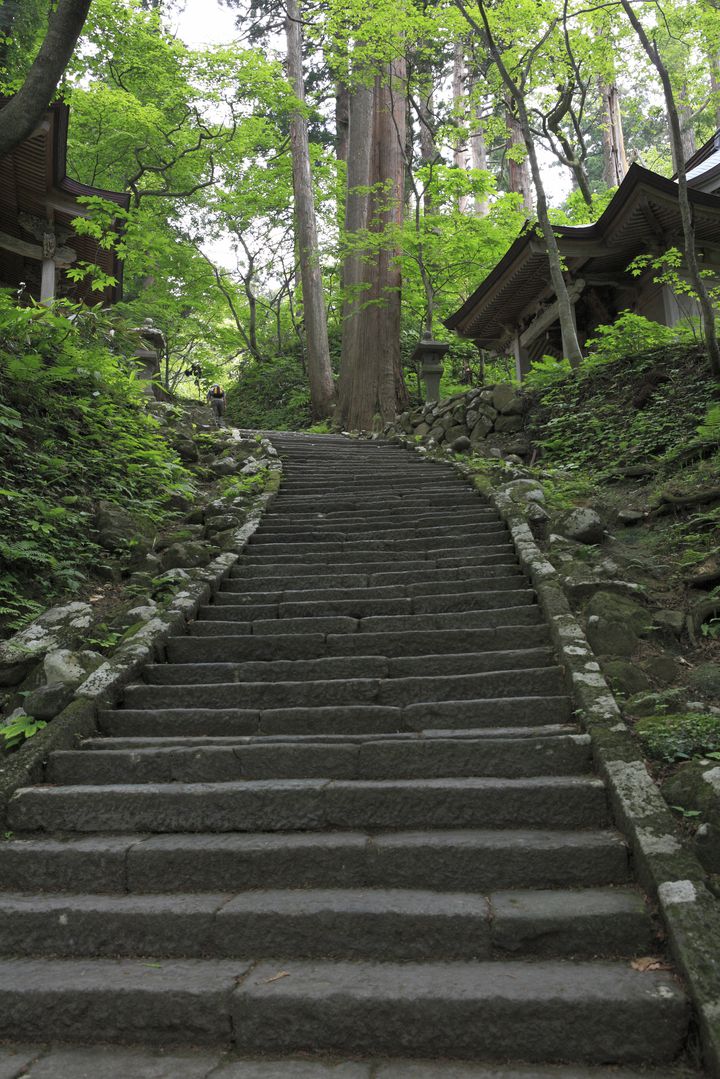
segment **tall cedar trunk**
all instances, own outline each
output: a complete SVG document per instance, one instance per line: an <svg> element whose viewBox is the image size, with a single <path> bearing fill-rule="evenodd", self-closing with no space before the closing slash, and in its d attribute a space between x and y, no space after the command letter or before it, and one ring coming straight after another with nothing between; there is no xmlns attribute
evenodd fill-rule
<svg viewBox="0 0 720 1079"><path fill-rule="evenodd" d="M400 359L400 298L401 276L395 249L383 244L379 251L352 251L345 259L345 298L337 417L343 426L352 430L369 430L377 413L387 422L407 400ZM389 225L401 225L404 181L404 147L406 118L405 61L396 61L370 86L359 86L351 97L348 150L348 186L345 228L349 238L363 229L380 234Z"/></svg>
<svg viewBox="0 0 720 1079"><path fill-rule="evenodd" d="M348 144L349 106L349 94L348 87L343 83L336 83L335 104L336 134L336 158L340 161L347 162Z"/></svg>
<svg viewBox="0 0 720 1079"><path fill-rule="evenodd" d="M712 105L712 109L715 125L720 129L720 55L713 53L708 58L710 73L710 85L713 98Z"/></svg>
<svg viewBox="0 0 720 1079"><path fill-rule="evenodd" d="M715 324L715 311L697 260L696 242L691 205L689 199L683 147L683 137L680 118L669 73L655 43L651 41L628 0L621 0L622 6L646 53L659 75L663 89L673 152L677 165L678 200L683 230L686 262L690 283L698 298L711 371L715 377L720 376L720 351Z"/></svg>
<svg viewBox="0 0 720 1079"><path fill-rule="evenodd" d="M0 111L0 158L6 156L12 149L31 135L48 107L70 59L85 22L91 0L58 0L57 5L51 12L47 32L39 51L29 70L22 87Z"/></svg>
<svg viewBox="0 0 720 1079"><path fill-rule="evenodd" d="M313 418L324 418L331 414L335 395L331 365L322 277L318 254L317 228L313 195L307 124L301 110L293 111L290 124L293 174L294 209L302 285L304 321L307 345L307 366ZM286 26L288 75L294 94L302 103L305 99L302 65L302 42L299 0L286 0Z"/></svg>
<svg viewBox="0 0 720 1079"><path fill-rule="evenodd" d="M420 166L432 166L440 159L435 140L434 94L433 75L431 62L424 56L418 58L417 64L418 84L417 106L419 123ZM433 212L432 200L430 195L426 192L423 197L423 204L425 212L429 214Z"/></svg>
<svg viewBox="0 0 720 1079"><path fill-rule="evenodd" d="M453 74L452 81L453 109L457 120L460 121L464 111L464 91L465 61L462 43L455 43L453 57ZM456 142L453 153L454 164L461 169L467 169L467 148L464 138L460 137ZM468 212L470 203L468 196L462 194L458 200L458 209L462 212Z"/></svg>
<svg viewBox="0 0 720 1079"><path fill-rule="evenodd" d="M480 105L474 105L475 124L470 137L470 145L471 165L472 169L487 171L487 150L481 117L482 111ZM479 216L486 216L489 211L488 200L477 196L474 201L474 213ZM473 84L473 93L476 88Z"/></svg>
<svg viewBox="0 0 720 1079"><path fill-rule="evenodd" d="M513 192L521 194L526 212L530 215L534 210L534 205L530 167L527 155L522 162L517 162L508 157L509 188ZM515 146L525 144L522 128L517 115L516 107L511 95L506 98L506 124L508 133L507 144L509 151Z"/></svg>
<svg viewBox="0 0 720 1079"><path fill-rule="evenodd" d="M603 179L609 187L619 186L627 172L627 162L622 125L619 96L616 84L600 82L599 87L602 102L603 122Z"/></svg>

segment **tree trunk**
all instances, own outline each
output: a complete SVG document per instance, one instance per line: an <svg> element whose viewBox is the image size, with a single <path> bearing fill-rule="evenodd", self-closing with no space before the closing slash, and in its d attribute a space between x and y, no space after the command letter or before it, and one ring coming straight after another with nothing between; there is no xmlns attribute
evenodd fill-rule
<svg viewBox="0 0 720 1079"><path fill-rule="evenodd" d="M479 105L474 108L476 121L476 125L470 137L471 168L486 171L488 166L487 155L487 150L481 116L482 111ZM474 201L474 213L479 216L486 216L489 211L489 205L486 199L476 197Z"/></svg>
<svg viewBox="0 0 720 1079"><path fill-rule="evenodd" d="M340 161L347 162L348 144L349 106L349 94L348 87L343 83L336 83L335 102L336 136L336 158Z"/></svg>
<svg viewBox="0 0 720 1079"><path fill-rule="evenodd" d="M677 108L681 131L682 161L683 165L696 151L697 147L693 122L694 114L692 106L684 99L678 104ZM681 91L683 99L687 96L687 89L685 85ZM679 170L680 162L675 160L675 171ZM671 139L671 146L675 141Z"/></svg>
<svg viewBox="0 0 720 1079"><path fill-rule="evenodd" d="M619 96L616 84L599 82L599 88L602 100L603 122L603 178L608 187L614 187L619 186L627 172L627 163L621 117Z"/></svg>
<svg viewBox="0 0 720 1079"><path fill-rule="evenodd" d="M509 185L510 191L521 194L526 212L530 215L535 211L529 162L527 155L521 162L514 161L510 155L508 161ZM508 149L511 153L514 146L527 144L516 111L516 106L511 95L506 98L506 124L508 133L507 144Z"/></svg>
<svg viewBox="0 0 720 1079"><path fill-rule="evenodd" d="M377 414L386 422L394 418L398 405L404 405L407 398L400 361L400 297L401 277L394 244L385 242L370 250L351 250L346 257L344 271L345 298L343 316L342 356L338 392L337 420L349 430L369 430ZM348 151L348 187L345 228L349 240L364 230L381 234L388 226L400 226L402 219L406 109L404 61L396 61L371 86L359 85L351 97Z"/></svg>
<svg viewBox="0 0 720 1079"><path fill-rule="evenodd" d="M29 70L22 87L0 111L0 157L6 156L12 149L31 135L51 102L59 82L67 66L86 20L91 0L58 0L57 5L50 14L47 32L39 51Z"/></svg>
<svg viewBox="0 0 720 1079"><path fill-rule="evenodd" d="M312 414L316 419L329 416L333 407L335 394L330 357L326 314L321 269L319 264L317 230L312 182L307 124L303 113L298 109L293 112L290 125L293 174L294 208L302 284L304 320L307 344L307 366L310 389ZM305 99L302 65L302 43L299 0L286 0L286 28L288 77L295 95L303 104Z"/></svg>
<svg viewBox="0 0 720 1079"><path fill-rule="evenodd" d="M417 60L418 83L417 106L419 125L420 164L430 168L441 159L435 140L436 120L434 114L434 91L432 65L424 56ZM432 213L433 209L431 196L426 192L423 196L423 206L426 214ZM409 155L408 160L413 160Z"/></svg>
<svg viewBox="0 0 720 1079"><path fill-rule="evenodd" d="M716 378L720 376L720 351L715 324L715 310L697 261L696 243L692 212L688 192L681 122L669 73L654 42L651 41L628 0L619 0L646 53L659 75L663 89L673 152L677 167L678 199L684 237L686 264L691 285L698 298L711 371Z"/></svg>
<svg viewBox="0 0 720 1079"><path fill-rule="evenodd" d="M465 61L462 43L457 42L454 47L453 58L452 92L453 98L453 109L456 121L460 122L464 112L465 102L464 80L465 76ZM464 170L468 166L467 153L467 148L464 138L460 137L456 142L453 153L453 159L455 166ZM467 195L461 195L458 200L458 209L462 212L468 212L470 200Z"/></svg>
<svg viewBox="0 0 720 1079"><path fill-rule="evenodd" d="M720 128L720 55L713 53L708 58L710 73L710 84L712 96L712 110L716 127Z"/></svg>

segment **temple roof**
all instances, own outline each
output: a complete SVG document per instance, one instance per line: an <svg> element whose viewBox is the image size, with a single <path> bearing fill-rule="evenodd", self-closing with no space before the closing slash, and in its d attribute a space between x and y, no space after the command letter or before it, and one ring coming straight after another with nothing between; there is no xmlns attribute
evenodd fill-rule
<svg viewBox="0 0 720 1079"><path fill-rule="evenodd" d="M664 251L670 246L682 246L682 229L676 183L634 163L605 210L596 223L583 226L553 226L567 271L566 278L600 281L622 279L630 262L641 253ZM445 326L476 342L479 347L498 351L507 347L521 321L532 316L536 308L554 295L549 279L546 249L538 225L526 227L497 265L456 313L445 320ZM689 191L698 243L720 244L720 197L692 187Z"/></svg>
<svg viewBox="0 0 720 1079"><path fill-rule="evenodd" d="M720 129L686 162L686 176L689 185L708 192L717 192L720 188Z"/></svg>
<svg viewBox="0 0 720 1079"><path fill-rule="evenodd" d="M78 260L99 265L103 271L117 278L117 285L100 292L92 291L88 281L73 283L65 280L62 292L75 300L115 302L120 298L122 290L122 265L113 251L102 249L92 237L76 235L72 228L72 219L87 213L77 201L80 196L99 196L125 209L129 207L129 195L88 186L71 179L66 174L66 153L69 109L63 102L51 106L33 134L0 161L0 232L17 241L14 251L0 246L0 283L16 285L25 280L32 294L37 291L39 264L29 251L39 244L38 236L28 226L32 220L47 222L59 237L59 245Z"/></svg>

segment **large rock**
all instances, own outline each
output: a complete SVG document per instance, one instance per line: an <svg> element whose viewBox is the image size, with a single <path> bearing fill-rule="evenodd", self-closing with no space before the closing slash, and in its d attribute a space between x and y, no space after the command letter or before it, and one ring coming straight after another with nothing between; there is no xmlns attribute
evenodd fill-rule
<svg viewBox="0 0 720 1079"><path fill-rule="evenodd" d="M51 608L42 614L27 627L5 642L0 642L0 686L10 686L19 684L39 661L52 649L71 648L78 643L93 621L93 608L88 604L79 601Z"/></svg>
<svg viewBox="0 0 720 1079"><path fill-rule="evenodd" d="M215 548L201 542L188 541L174 544L163 552L161 563L163 570L204 566L212 559L217 552Z"/></svg>
<svg viewBox="0 0 720 1079"><path fill-rule="evenodd" d="M686 617L683 611L675 609L660 609L653 612L653 625L660 631L674 637L680 637L685 627L685 621Z"/></svg>
<svg viewBox="0 0 720 1079"><path fill-rule="evenodd" d="M509 415L502 414L495 419L494 424L495 429L498 433L507 434L514 434L520 432L524 426L524 421L522 415L517 414Z"/></svg>
<svg viewBox="0 0 720 1079"><path fill-rule="evenodd" d="M609 659L602 662L602 669L614 693L624 698L649 690L651 686L650 682L646 675L634 664L625 659Z"/></svg>
<svg viewBox="0 0 720 1079"><path fill-rule="evenodd" d="M485 416L480 416L477 422L472 429L470 436L471 441L473 444L485 438L493 429L493 420Z"/></svg>
<svg viewBox="0 0 720 1079"><path fill-rule="evenodd" d="M462 435L453 440L451 447L452 451L458 453L464 453L471 449L472 444L469 438L465 435Z"/></svg>
<svg viewBox="0 0 720 1079"><path fill-rule="evenodd" d="M238 462L235 457L227 456L215 461L210 465L210 470L214 476L221 478L235 473L238 468Z"/></svg>
<svg viewBox="0 0 720 1079"><path fill-rule="evenodd" d="M455 440L468 436L466 426L458 424L453 426L446 430L445 439L452 446Z"/></svg>
<svg viewBox="0 0 720 1079"><path fill-rule="evenodd" d="M55 717L70 703L73 698L75 690L74 686L61 683L42 686L28 694L24 702L25 712L34 718L47 721Z"/></svg>
<svg viewBox="0 0 720 1079"><path fill-rule="evenodd" d="M608 621L615 621L629 625L633 632L639 637L648 636L652 628L652 618L648 610L639 603L625 596L609 591L600 590L592 597L587 606L586 612L589 617L595 616Z"/></svg>
<svg viewBox="0 0 720 1079"><path fill-rule="evenodd" d="M541 483L533 479L518 479L506 484L502 487L502 491L510 496L513 502L521 504L530 502L535 503L544 503L545 499L545 493Z"/></svg>
<svg viewBox="0 0 720 1079"><path fill-rule="evenodd" d="M526 400L518 391L514 386L507 384L496 385L493 391L492 398L492 404L497 411L506 416L515 415L521 416L526 409Z"/></svg>
<svg viewBox="0 0 720 1079"><path fill-rule="evenodd" d="M593 595L587 607L587 636L593 650L600 655L626 657L632 656L636 650L641 636L647 635L651 627L651 621L647 611L638 604L624 596L601 590Z"/></svg>
<svg viewBox="0 0 720 1079"><path fill-rule="evenodd" d="M148 522L112 503L104 501L98 503L94 521L100 546L110 551L114 551L119 548L127 548L132 544L133 548L138 549L141 545L146 552L150 547L149 538L152 534L152 529Z"/></svg>
<svg viewBox="0 0 720 1079"><path fill-rule="evenodd" d="M720 664L712 663L704 663L695 668L689 675L688 684L691 689L705 697L712 699L720 699Z"/></svg>
<svg viewBox="0 0 720 1079"><path fill-rule="evenodd" d="M596 544L602 542L605 532L604 524L596 511L588 507L581 507L573 510L561 518L557 526L558 530L564 535L578 542L586 544Z"/></svg>
<svg viewBox="0 0 720 1079"><path fill-rule="evenodd" d="M68 649L58 649L48 653L45 657L43 666L46 680L48 685L64 684L76 687L105 661L100 653L90 650L84 650L75 652Z"/></svg>

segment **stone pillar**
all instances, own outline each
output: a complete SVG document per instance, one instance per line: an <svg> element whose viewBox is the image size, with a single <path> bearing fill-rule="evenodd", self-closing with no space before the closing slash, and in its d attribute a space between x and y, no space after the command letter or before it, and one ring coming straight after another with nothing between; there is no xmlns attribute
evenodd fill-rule
<svg viewBox="0 0 720 1079"><path fill-rule="evenodd" d="M146 394L160 400L168 399L168 395L159 384L161 360L165 349L165 340L161 331L154 327L151 319L146 319L142 326L135 328L132 332L138 336L139 342L134 354L138 369L138 379L144 384L143 388Z"/></svg>
<svg viewBox="0 0 720 1079"><path fill-rule="evenodd" d="M521 344L520 335L516 333L512 343L512 352L515 358L515 362L516 378L521 384L525 376L530 371L530 361L529 350L525 346Z"/></svg>
<svg viewBox="0 0 720 1079"><path fill-rule="evenodd" d="M448 344L433 340L430 333L426 332L412 355L412 361L420 363L420 374L425 386L425 401L439 401L440 391L440 383L443 371L442 359L449 348Z"/></svg>
<svg viewBox="0 0 720 1079"><path fill-rule="evenodd" d="M49 305L55 299L56 269L56 265L53 258L43 258L42 262L40 296L40 303Z"/></svg>

